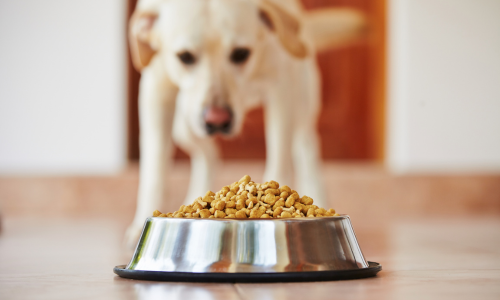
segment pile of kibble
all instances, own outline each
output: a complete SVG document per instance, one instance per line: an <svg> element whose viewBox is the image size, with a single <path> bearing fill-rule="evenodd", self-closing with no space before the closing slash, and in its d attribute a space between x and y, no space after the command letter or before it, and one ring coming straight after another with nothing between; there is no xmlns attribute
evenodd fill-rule
<svg viewBox="0 0 500 300"><path fill-rule="evenodd" d="M164 214L157 210L153 213L153 217L188 218L234 218L238 219L255 218L289 218L320 217L339 216L334 209L325 210L313 204L313 199L307 196L300 197L298 193L287 186L280 187L278 182L272 181L261 184L252 182L250 176L246 175L238 181L224 187L216 193L209 191L202 197L197 198L191 205L182 205L177 212Z"/></svg>

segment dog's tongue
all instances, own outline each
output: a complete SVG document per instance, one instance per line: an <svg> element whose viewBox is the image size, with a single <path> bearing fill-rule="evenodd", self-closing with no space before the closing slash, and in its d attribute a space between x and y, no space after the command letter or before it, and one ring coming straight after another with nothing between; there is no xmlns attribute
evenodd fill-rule
<svg viewBox="0 0 500 300"><path fill-rule="evenodd" d="M211 107L206 110L204 117L206 123L209 124L217 126L225 124L231 121L231 114L229 110L225 108L217 107Z"/></svg>

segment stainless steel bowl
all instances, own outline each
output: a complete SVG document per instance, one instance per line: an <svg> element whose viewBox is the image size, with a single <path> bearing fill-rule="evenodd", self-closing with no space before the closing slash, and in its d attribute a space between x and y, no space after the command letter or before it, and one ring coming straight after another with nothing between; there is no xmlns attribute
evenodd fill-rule
<svg viewBox="0 0 500 300"><path fill-rule="evenodd" d="M344 215L337 217L286 219L247 219L243 220L223 219L199 219L147 218L142 234L130 263L123 270L130 270L205 273L269 273L353 270L369 267L358 244L349 216Z"/></svg>

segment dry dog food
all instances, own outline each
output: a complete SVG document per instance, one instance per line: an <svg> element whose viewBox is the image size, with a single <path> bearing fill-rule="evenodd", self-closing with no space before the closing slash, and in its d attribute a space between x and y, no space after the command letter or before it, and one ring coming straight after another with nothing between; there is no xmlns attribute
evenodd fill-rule
<svg viewBox="0 0 500 300"><path fill-rule="evenodd" d="M153 217L194 218L228 218L232 219L277 218L291 218L320 217L339 216L334 209L327 209L321 208L313 204L313 199L307 196L300 197L298 193L285 185L281 187L276 181L272 181L261 184L252 182L250 176L246 175L238 181L224 187L216 193L209 191L202 197L197 198L191 205L182 205L177 212L164 214L157 210L153 213Z"/></svg>

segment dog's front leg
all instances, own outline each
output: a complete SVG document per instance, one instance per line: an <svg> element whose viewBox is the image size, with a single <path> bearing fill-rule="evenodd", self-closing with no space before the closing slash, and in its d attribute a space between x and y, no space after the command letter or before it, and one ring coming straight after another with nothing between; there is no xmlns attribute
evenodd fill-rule
<svg viewBox="0 0 500 300"><path fill-rule="evenodd" d="M210 138L203 140L198 140L193 151L190 151L191 163L191 176L188 191L185 199L184 204L191 204L197 198L205 195L206 192L212 188L215 171L218 164L218 150L214 140Z"/></svg>
<svg viewBox="0 0 500 300"><path fill-rule="evenodd" d="M266 162L266 167L264 177L264 181L274 180L278 182L282 185L292 185L292 145L293 123L293 116L292 112L293 106L287 104L287 99L294 97L284 85L282 88L278 85L269 92L265 103L265 119L266 151L267 155Z"/></svg>
<svg viewBox="0 0 500 300"><path fill-rule="evenodd" d="M136 212L132 223L127 230L126 239L127 246L133 247L137 241L146 218L152 215L153 211L160 208L163 198L163 193L166 180L166 171L170 164L173 150L172 137L172 129L175 107L175 100L177 93L177 89L170 81L166 75L162 72L159 61L155 61L142 72L140 84L139 105L141 158L140 163L140 178Z"/></svg>
<svg viewBox="0 0 500 300"><path fill-rule="evenodd" d="M309 118L305 118L297 123L295 128L293 148L294 152L294 164L296 176L296 184L298 187L298 191L314 199L314 204L315 204L321 207L326 207L326 200L322 174L322 169L320 165L321 156L320 153L320 138L316 129L316 118L311 117Z"/></svg>
<svg viewBox="0 0 500 300"><path fill-rule="evenodd" d="M320 76L316 64L314 60L305 63L303 71L299 73L304 75L304 79L296 81L295 87L299 90L298 95L304 95L301 100L301 105L295 110L296 116L294 124L293 144L294 166L297 190L302 194L313 198L315 204L321 207L326 207L325 189L322 175L320 145L320 138L317 129L317 124L321 105Z"/></svg>
<svg viewBox="0 0 500 300"><path fill-rule="evenodd" d="M317 116L319 111L320 95L317 75L314 68L305 78L294 78L290 79L282 78L275 84L268 94L265 106L267 160L264 180L275 180L282 184L292 185L292 171L296 173L296 180L295 185L300 195L306 195L312 197L319 206L324 205L325 198L324 188L321 174L319 144L319 139L316 129ZM294 82L293 86L287 82Z"/></svg>
<svg viewBox="0 0 500 300"><path fill-rule="evenodd" d="M173 137L176 145L189 154L191 161L191 172L190 181L184 204L191 204L197 198L204 195L212 187L215 170L218 164L218 149L214 139L210 136L202 137L197 136L190 128L187 119L182 112L182 103L177 106L174 120ZM183 102L182 95L180 95L178 101Z"/></svg>

